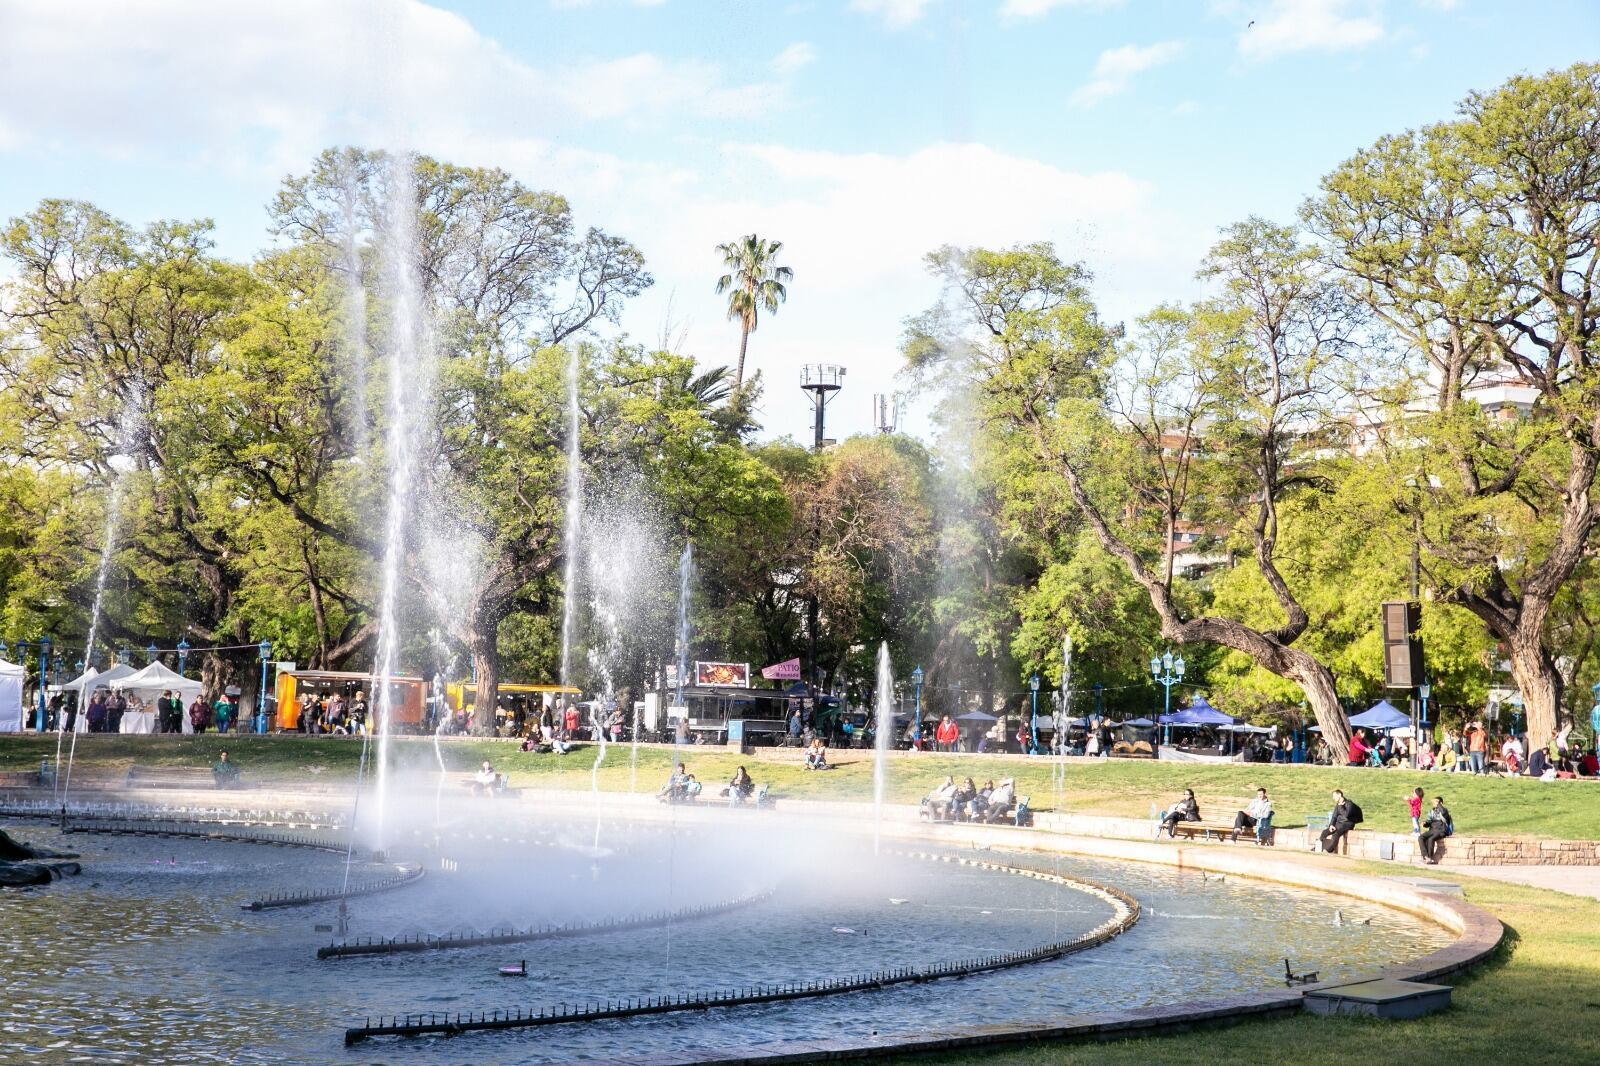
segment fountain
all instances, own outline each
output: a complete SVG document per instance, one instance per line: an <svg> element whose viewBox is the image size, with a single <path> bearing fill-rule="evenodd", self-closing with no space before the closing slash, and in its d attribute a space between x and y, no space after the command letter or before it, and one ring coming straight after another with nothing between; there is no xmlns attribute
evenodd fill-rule
<svg viewBox="0 0 1600 1066"><path fill-rule="evenodd" d="M582 478L579 395L580 361L579 344L569 345L566 381L567 391L567 462L564 543L563 608L560 661L560 684L564 688L570 684L570 670L575 614L578 601L576 593L579 555L579 543L582 502Z"/></svg>
<svg viewBox="0 0 1600 1066"><path fill-rule="evenodd" d="M383 228L384 256L389 269L390 297L389 363L388 492L381 570L377 650L373 672L377 744L374 848L384 848L389 786L389 748L395 693L390 679L398 673L401 567L406 552L413 488L418 478L420 442L431 421L432 355L424 299L416 261L418 252L417 207L412 157L398 152L391 159L387 224Z"/></svg>
<svg viewBox="0 0 1600 1066"><path fill-rule="evenodd" d="M887 642L882 642L878 653L876 683L876 711L874 733L873 807L874 825L874 853L879 852L882 826L882 816L887 773L887 755L894 738L896 716L895 712L894 677Z"/></svg>

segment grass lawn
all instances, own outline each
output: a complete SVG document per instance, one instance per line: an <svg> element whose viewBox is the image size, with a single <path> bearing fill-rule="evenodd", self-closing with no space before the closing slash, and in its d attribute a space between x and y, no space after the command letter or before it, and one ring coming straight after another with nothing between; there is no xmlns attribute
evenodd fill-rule
<svg viewBox="0 0 1600 1066"><path fill-rule="evenodd" d="M1414 786L1445 796L1459 832L1470 835L1515 834L1561 839L1600 839L1600 781L1546 782L1404 771L1309 767L1179 764L1140 760L1077 761L1067 764L1066 790L1057 796L1047 761L929 754L895 757L889 764L888 798L893 802L914 803L946 774L976 778L1016 776L1019 794L1030 795L1036 809L1137 817L1148 816L1152 802L1165 807L1182 787L1194 787L1205 815L1230 818L1260 784L1270 789L1282 827L1303 825L1306 814L1327 812L1332 788L1341 787L1363 807L1369 830L1404 831L1410 827L1404 800ZM261 781L332 780L354 776L362 747L358 738L281 736L107 736L80 737L75 774L121 775L131 766L209 765L219 749L228 748L249 776ZM803 773L796 758L776 762L715 747L683 748L688 767L709 787L724 784L741 763L776 796L864 800L872 795L872 761L869 751L835 750L835 769L825 773ZM440 744L448 768L467 771L486 758L510 776L513 787L589 789L595 748L587 745L566 756L521 753L510 742L451 738ZM630 769L628 746L611 745L599 773L600 787L612 791L654 792L670 772L671 749L641 747L636 772ZM55 736L0 736L0 770L30 770L55 752ZM431 738L396 738L393 751L397 764L428 773L437 765Z"/></svg>
<svg viewBox="0 0 1600 1066"><path fill-rule="evenodd" d="M1393 1062L1413 1066L1447 1066L1499 1060L1564 1066L1600 1062L1600 902L1544 890L1482 880L1461 879L1468 899L1495 914L1507 927L1507 938L1495 960L1456 981L1452 1009L1417 1021L1396 1022L1304 1015L1166 1037L1151 1037L1106 1044L1049 1044L1020 1050L915 1059L919 1063L971 1066L1073 1066L1178 1066L1192 1064L1293 1062L1297 1066ZM1378 864L1358 864L1377 874L1389 871ZM949 1020L979 1022L956 1011Z"/></svg>

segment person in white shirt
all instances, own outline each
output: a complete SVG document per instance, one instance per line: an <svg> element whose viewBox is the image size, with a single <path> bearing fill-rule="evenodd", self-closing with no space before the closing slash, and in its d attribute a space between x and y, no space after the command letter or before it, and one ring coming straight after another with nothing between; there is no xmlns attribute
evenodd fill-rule
<svg viewBox="0 0 1600 1066"><path fill-rule="evenodd" d="M475 777L475 791L485 794L491 794L497 781L498 777L490 762L485 759Z"/></svg>
<svg viewBox="0 0 1600 1066"><path fill-rule="evenodd" d="M1241 831L1248 829L1255 830L1257 844L1263 843L1272 818L1272 807L1266 788L1258 788L1256 798L1247 806L1246 810L1237 812L1231 839L1236 842Z"/></svg>

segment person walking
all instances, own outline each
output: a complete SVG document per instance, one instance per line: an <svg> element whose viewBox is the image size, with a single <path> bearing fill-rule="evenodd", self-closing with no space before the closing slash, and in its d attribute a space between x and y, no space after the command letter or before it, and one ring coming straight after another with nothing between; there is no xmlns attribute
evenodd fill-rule
<svg viewBox="0 0 1600 1066"><path fill-rule="evenodd" d="M1408 811L1412 822L1414 835L1421 834L1421 819L1424 790L1420 787L1416 787L1408 800Z"/></svg>
<svg viewBox="0 0 1600 1066"><path fill-rule="evenodd" d="M1453 821L1441 796L1435 796L1422 833L1419 838L1419 849L1424 860L1429 864L1437 865L1439 860L1439 841L1453 834Z"/></svg>

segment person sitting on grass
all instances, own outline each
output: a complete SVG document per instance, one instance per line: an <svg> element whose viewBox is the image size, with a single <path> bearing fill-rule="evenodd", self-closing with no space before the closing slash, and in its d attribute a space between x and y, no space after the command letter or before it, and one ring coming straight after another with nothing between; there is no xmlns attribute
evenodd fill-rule
<svg viewBox="0 0 1600 1066"><path fill-rule="evenodd" d="M985 817L987 823L996 823L1011 814L1015 805L1016 793L1013 779L1008 777L1002 780L989 797Z"/></svg>
<svg viewBox="0 0 1600 1066"><path fill-rule="evenodd" d="M956 786L951 776L947 776L941 784L932 790L923 801L932 819L941 821L947 817L956 791Z"/></svg>
<svg viewBox="0 0 1600 1066"><path fill-rule="evenodd" d="M224 789L238 788L240 777L240 772L237 764L230 761L227 750L222 750L219 754L217 761L212 765L212 770L216 787Z"/></svg>
<svg viewBox="0 0 1600 1066"><path fill-rule="evenodd" d="M1232 832L1232 841L1237 842L1240 832L1247 829L1255 831L1256 840L1259 845L1264 841L1272 819L1272 806L1265 787L1257 787L1257 797L1251 801L1245 810L1237 812Z"/></svg>
<svg viewBox="0 0 1600 1066"><path fill-rule="evenodd" d="M687 788L691 775L687 774L684 762L678 762L668 781L658 793L657 797L660 802L671 803L683 802L687 796Z"/></svg>
<svg viewBox="0 0 1600 1066"><path fill-rule="evenodd" d="M723 795L728 797L730 806L738 806L749 800L755 789L755 784L747 772L745 767L741 765L737 770L729 785L723 791Z"/></svg>
<svg viewBox="0 0 1600 1066"><path fill-rule="evenodd" d="M1175 826L1180 822L1198 822L1202 819L1193 789L1185 789L1184 796L1166 810L1161 819L1161 828L1166 829L1171 837L1175 837Z"/></svg>
<svg viewBox="0 0 1600 1066"><path fill-rule="evenodd" d="M827 747L821 735L815 735L806 753L803 769L808 771L829 769L827 761Z"/></svg>
<svg viewBox="0 0 1600 1066"><path fill-rule="evenodd" d="M480 768L474 776L474 794L491 795L495 790L498 779L498 775L489 761L485 760L481 764Z"/></svg>
<svg viewBox="0 0 1600 1066"><path fill-rule="evenodd" d="M1419 839L1419 849L1424 861L1437 866L1439 859L1438 841L1453 834L1453 822L1441 796L1435 796L1432 807L1424 824L1424 830Z"/></svg>

